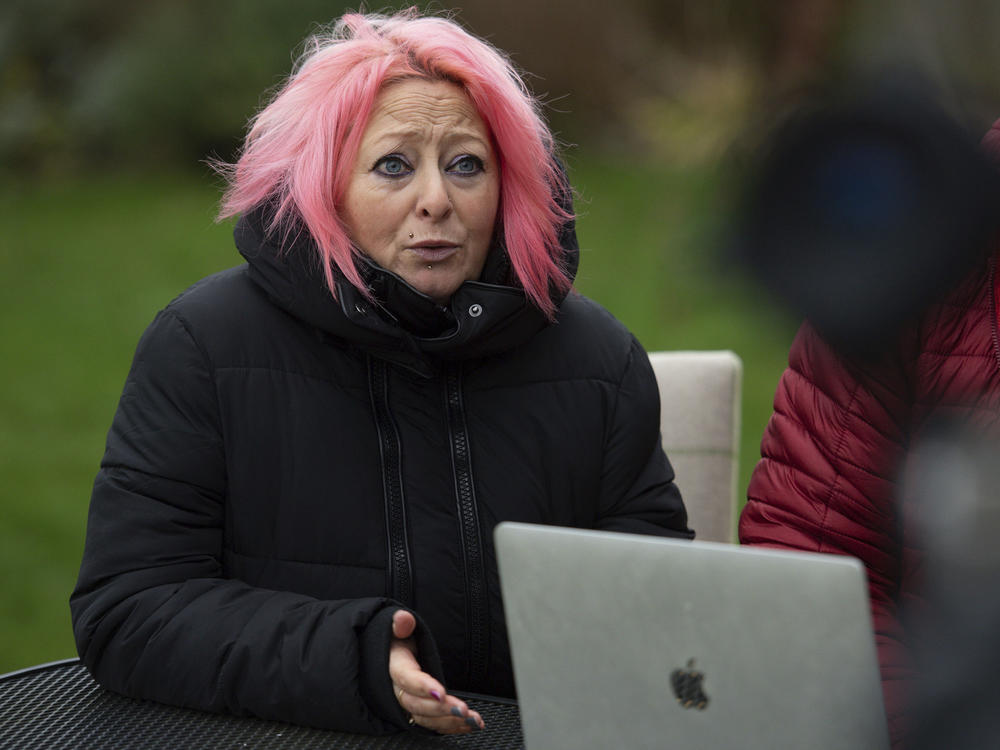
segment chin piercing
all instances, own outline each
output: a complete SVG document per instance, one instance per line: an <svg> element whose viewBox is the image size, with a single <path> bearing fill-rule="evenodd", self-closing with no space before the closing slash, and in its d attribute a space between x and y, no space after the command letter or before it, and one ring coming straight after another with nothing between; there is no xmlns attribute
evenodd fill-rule
<svg viewBox="0 0 1000 750"><path fill-rule="evenodd" d="M410 232L408 236L409 236L410 239L414 238L414 233Z"/></svg>
<svg viewBox="0 0 1000 750"><path fill-rule="evenodd" d="M432 270L433 266L429 264L426 266L427 270Z"/></svg>

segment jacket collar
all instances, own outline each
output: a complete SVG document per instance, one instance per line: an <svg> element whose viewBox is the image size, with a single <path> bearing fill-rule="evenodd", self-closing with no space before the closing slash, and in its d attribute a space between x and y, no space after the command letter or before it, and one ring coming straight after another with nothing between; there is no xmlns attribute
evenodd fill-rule
<svg viewBox="0 0 1000 750"><path fill-rule="evenodd" d="M463 282L445 309L397 276L365 258L358 259L358 270L372 293L372 302L334 268L336 299L329 293L314 242L305 231L269 231L270 210L262 207L239 218L234 233L237 247L248 263L251 278L277 306L327 335L356 345L378 357L400 364L426 376L437 371L442 361L461 360L501 353L525 342L548 324L548 320L529 300L514 279L505 248L498 241L492 246L480 280ZM575 277L579 254L573 221L564 226L559 236L570 278ZM562 297L552 291L554 303L561 304Z"/></svg>

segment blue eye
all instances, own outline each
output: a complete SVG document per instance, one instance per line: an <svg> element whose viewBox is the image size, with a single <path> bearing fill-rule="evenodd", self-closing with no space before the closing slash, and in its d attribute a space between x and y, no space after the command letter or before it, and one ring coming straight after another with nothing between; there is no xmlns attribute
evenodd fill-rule
<svg viewBox="0 0 1000 750"><path fill-rule="evenodd" d="M411 171L410 167L402 157L395 155L389 155L383 157L376 162L373 169L383 175L390 177L397 177L406 175Z"/></svg>
<svg viewBox="0 0 1000 750"><path fill-rule="evenodd" d="M471 155L462 155L453 161L448 167L448 171L462 175L472 175L483 171L484 165L482 160L478 157Z"/></svg>

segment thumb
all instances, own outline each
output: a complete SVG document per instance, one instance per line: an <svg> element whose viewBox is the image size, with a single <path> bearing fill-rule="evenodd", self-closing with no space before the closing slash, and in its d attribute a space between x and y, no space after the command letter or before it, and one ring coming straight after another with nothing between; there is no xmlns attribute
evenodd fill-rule
<svg viewBox="0 0 1000 750"><path fill-rule="evenodd" d="M416 625L416 621L414 615L407 610L399 609L394 612L392 620L392 628L394 637L402 639L409 638L414 632Z"/></svg>

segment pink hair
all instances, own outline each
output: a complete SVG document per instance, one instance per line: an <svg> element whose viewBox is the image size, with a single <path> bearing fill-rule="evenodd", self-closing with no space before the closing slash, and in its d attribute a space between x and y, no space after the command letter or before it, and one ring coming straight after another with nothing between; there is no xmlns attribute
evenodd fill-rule
<svg viewBox="0 0 1000 750"><path fill-rule="evenodd" d="M253 120L238 163L223 168L230 182L221 204L220 220L271 202L277 207L269 230L301 221L318 247L330 292L335 295L333 264L356 287L369 294L353 262L354 248L337 213L365 129L379 91L389 83L409 77L451 81L463 87L491 133L500 164L500 218L511 266L531 302L551 319L555 312L549 288L565 292L572 285L560 262L564 254L558 243L559 229L572 215L559 204L558 194L569 189L554 159L553 139L522 79L499 50L471 35L447 18L419 16L414 8L391 16L345 14L328 33L312 37L295 71L270 102Z"/></svg>

